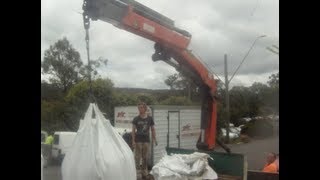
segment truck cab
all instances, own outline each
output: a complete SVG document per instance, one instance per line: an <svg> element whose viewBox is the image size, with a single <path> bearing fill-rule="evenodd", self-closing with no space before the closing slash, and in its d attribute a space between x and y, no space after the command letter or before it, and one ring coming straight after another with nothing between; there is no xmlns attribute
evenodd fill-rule
<svg viewBox="0 0 320 180"><path fill-rule="evenodd" d="M66 153L71 147L73 143L75 137L77 133L75 132L67 132L61 131L59 132L55 132L54 135L54 139L52 147L52 158L60 163L61 163Z"/></svg>

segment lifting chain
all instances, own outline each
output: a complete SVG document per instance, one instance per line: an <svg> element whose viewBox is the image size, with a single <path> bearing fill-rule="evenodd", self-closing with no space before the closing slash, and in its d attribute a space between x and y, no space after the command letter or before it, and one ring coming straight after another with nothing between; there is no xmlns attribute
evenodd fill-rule
<svg viewBox="0 0 320 180"><path fill-rule="evenodd" d="M87 52L88 66L88 70L89 88L89 93L90 101L95 101L95 100L93 93L92 88L91 71L92 72L90 60L90 56L89 41L89 33L90 23L90 19L88 15L86 10L87 8L87 4L86 0L84 0L83 7L84 12L83 13L83 19L85 31L86 35L85 33L86 48Z"/></svg>

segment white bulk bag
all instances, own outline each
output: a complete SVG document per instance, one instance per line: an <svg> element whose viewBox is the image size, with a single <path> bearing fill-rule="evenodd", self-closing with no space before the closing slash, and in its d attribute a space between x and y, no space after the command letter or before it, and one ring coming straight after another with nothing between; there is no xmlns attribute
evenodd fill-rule
<svg viewBox="0 0 320 180"><path fill-rule="evenodd" d="M91 103L85 115L82 126L79 129L73 143L71 149L67 152L62 164L62 179L65 180L136 180L136 173L134 157L132 151L123 139L113 128L108 120L103 115L96 105ZM94 110L95 118L92 117Z"/></svg>
<svg viewBox="0 0 320 180"><path fill-rule="evenodd" d="M211 158L208 154L196 152L192 154L182 154L164 155L160 161L155 165L153 167L150 173L153 175L155 180L197 180L208 179L213 180L218 179L216 172L209 166L207 158Z"/></svg>

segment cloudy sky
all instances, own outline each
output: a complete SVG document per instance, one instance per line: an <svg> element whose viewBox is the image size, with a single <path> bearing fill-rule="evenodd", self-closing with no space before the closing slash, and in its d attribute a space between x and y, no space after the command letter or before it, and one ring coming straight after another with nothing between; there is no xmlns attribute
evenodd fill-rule
<svg viewBox="0 0 320 180"><path fill-rule="evenodd" d="M189 48L207 64L211 70L224 79L224 54L228 54L228 69L230 76L235 70L257 37L263 35L268 36L258 40L247 58L232 81L230 86L239 85L249 86L254 82L266 82L271 74L279 71L279 57L265 48L274 44L279 46L279 0L160 0L137 0L141 3L174 20L176 26L186 30L192 34L192 39ZM99 69L99 73L104 77L108 77L112 79L116 87L128 87L158 89L168 88L163 81L176 70L163 62L153 62L150 56L154 53L153 42L119 29L108 23L100 21L93 21L90 28L90 39L91 59L102 57L109 59L107 67ZM83 26L82 11L82 0L41 0L41 60L43 59L44 51L62 37L67 37L75 49L80 52L82 60L87 63L85 44L85 32ZM42 79L46 79L46 76L41 75Z"/></svg>

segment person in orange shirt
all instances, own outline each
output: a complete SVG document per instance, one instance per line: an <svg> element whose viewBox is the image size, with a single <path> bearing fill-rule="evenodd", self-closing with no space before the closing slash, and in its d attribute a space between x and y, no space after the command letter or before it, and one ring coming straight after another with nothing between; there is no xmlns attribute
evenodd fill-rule
<svg viewBox="0 0 320 180"><path fill-rule="evenodd" d="M262 171L264 172L271 173L278 173L277 170L277 166L275 162L275 161L277 157L275 153L269 153L267 157L267 162Z"/></svg>
<svg viewBox="0 0 320 180"><path fill-rule="evenodd" d="M277 171L279 174L279 152L277 155L277 160L276 158L275 163L277 166Z"/></svg>

